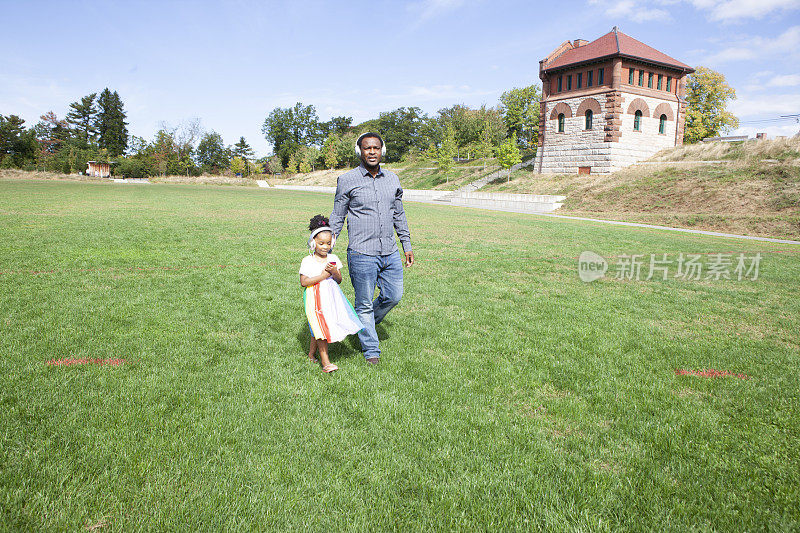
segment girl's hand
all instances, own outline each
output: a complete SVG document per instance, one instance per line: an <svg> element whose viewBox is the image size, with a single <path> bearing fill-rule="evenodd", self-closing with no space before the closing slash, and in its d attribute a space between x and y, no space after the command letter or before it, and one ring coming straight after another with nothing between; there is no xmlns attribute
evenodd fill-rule
<svg viewBox="0 0 800 533"><path fill-rule="evenodd" d="M325 271L332 275L338 270L335 264L333 263L328 263L325 268Z"/></svg>

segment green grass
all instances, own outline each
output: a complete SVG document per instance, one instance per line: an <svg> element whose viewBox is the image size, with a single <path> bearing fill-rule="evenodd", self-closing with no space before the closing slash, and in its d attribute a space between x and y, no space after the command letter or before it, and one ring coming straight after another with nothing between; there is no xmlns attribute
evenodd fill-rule
<svg viewBox="0 0 800 533"><path fill-rule="evenodd" d="M800 526L800 337L800 247L548 219L541 217L406 203L418 264L405 273L405 298L379 329L384 358L378 369L365 365L354 340L334 346L331 357L342 370L327 376L305 359L308 339L297 272L311 215L330 211L331 199L325 195L190 185L125 185L0 180L0 465L0 530L76 530L97 525L116 530L603 530L797 530ZM764 257L758 281L579 281L575 258L587 248L608 257L629 253L761 252ZM124 357L124 366L48 367L45 361L67 357ZM750 379L675 376L676 368L725 370L749 375ZM342 289L353 299L346 274Z"/></svg>

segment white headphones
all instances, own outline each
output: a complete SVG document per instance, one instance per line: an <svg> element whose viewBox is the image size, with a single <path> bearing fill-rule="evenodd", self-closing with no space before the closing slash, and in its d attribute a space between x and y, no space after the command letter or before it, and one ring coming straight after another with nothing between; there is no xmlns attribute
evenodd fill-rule
<svg viewBox="0 0 800 533"><path fill-rule="evenodd" d="M333 233L331 228L327 226L323 226L314 230L309 238L308 243L309 248L312 255L315 251L316 245L315 239L314 239L317 234L326 231L331 232L332 237L331 244L331 250L335 246L336 237Z"/></svg>
<svg viewBox="0 0 800 533"><path fill-rule="evenodd" d="M358 137L355 146L355 152L358 157L361 158L361 149L360 144L363 139L368 136L372 137L376 137L380 140L381 144L381 153L382 157L386 157L386 146L381 136L376 133L370 132L366 132Z"/></svg>

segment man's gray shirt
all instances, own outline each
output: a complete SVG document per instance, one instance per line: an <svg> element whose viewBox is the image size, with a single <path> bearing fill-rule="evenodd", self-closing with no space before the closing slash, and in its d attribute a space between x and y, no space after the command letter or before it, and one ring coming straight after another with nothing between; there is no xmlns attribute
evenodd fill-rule
<svg viewBox="0 0 800 533"><path fill-rule="evenodd" d="M411 242L410 233L402 202L403 193L398 176L394 173L381 167L376 177L372 178L363 164L338 178L333 211L329 220L331 229L337 238L343 227L347 216L349 243L348 249L365 255L388 255L398 250L394 234L396 230L405 252L411 251Z"/></svg>

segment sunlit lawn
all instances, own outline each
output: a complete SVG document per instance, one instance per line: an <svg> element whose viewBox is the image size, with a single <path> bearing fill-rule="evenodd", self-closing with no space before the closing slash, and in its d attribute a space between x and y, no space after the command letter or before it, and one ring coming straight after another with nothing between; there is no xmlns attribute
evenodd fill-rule
<svg viewBox="0 0 800 533"><path fill-rule="evenodd" d="M227 530L231 529L370 530L795 530L800 528L800 247L716 238L505 213L406 203L418 263L405 274L405 298L379 329L384 357L379 368L365 366L355 339L331 350L340 371L327 376L305 358L308 337L297 274L311 215L331 212L330 196L226 187L0 181L0 520L0 529ZM576 257L586 249L604 256L724 252L762 255L758 280L579 281ZM47 366L47 360L124 358L123 365ZM676 375L676 371L713 369L749 376L712 378ZM342 288L353 299L346 271Z"/></svg>

